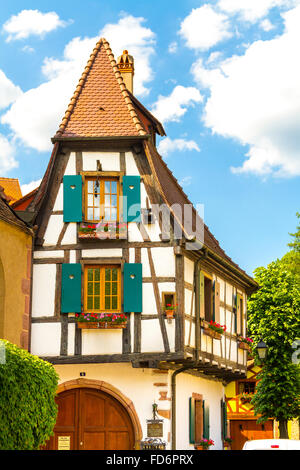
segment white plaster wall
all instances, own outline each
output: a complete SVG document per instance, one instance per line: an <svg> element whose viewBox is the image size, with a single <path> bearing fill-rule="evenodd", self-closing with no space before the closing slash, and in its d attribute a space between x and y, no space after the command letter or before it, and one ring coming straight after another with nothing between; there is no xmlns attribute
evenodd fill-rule
<svg viewBox="0 0 300 470"><path fill-rule="evenodd" d="M126 170L126 174L132 176L139 176L140 174L136 165L132 152L125 152Z"/></svg>
<svg viewBox="0 0 300 470"><path fill-rule="evenodd" d="M35 355L42 356L60 356L61 328L60 322L56 323L33 323L31 333L31 353Z"/></svg>
<svg viewBox="0 0 300 470"><path fill-rule="evenodd" d="M63 227L63 216L61 215L51 215L50 217L44 237L44 246L51 246L56 245L60 234Z"/></svg>
<svg viewBox="0 0 300 470"><path fill-rule="evenodd" d="M194 262L189 259L186 257L184 257L184 280L189 283L192 284L194 284Z"/></svg>
<svg viewBox="0 0 300 470"><path fill-rule="evenodd" d="M82 250L82 258L92 258L111 257L122 257L122 249L116 248L108 248L106 249L90 249Z"/></svg>
<svg viewBox="0 0 300 470"><path fill-rule="evenodd" d="M72 222L68 224L66 231L61 243L62 245L77 244L77 224Z"/></svg>
<svg viewBox="0 0 300 470"><path fill-rule="evenodd" d="M155 222L154 224L150 224L144 225L146 231L150 239L150 240L155 242L158 241L158 242L161 241L160 235L161 233L159 225L155 220Z"/></svg>
<svg viewBox="0 0 300 470"><path fill-rule="evenodd" d="M122 354L122 329L111 330L109 329L105 330L105 329L94 330L82 330L82 355L111 354Z"/></svg>
<svg viewBox="0 0 300 470"><path fill-rule="evenodd" d="M76 175L76 156L75 152L71 152L69 158L66 168L65 173L63 174L68 175Z"/></svg>
<svg viewBox="0 0 300 470"><path fill-rule="evenodd" d="M83 171L97 171L97 160L99 160L102 166L102 171L120 171L120 160L118 152L83 152L82 156L83 164Z"/></svg>
<svg viewBox="0 0 300 470"><path fill-rule="evenodd" d="M175 323L175 319L171 320L170 322L166 319L165 318L165 322L168 339L171 353L172 352L175 352L175 329L176 331Z"/></svg>
<svg viewBox="0 0 300 470"><path fill-rule="evenodd" d="M72 324L68 324L68 347L67 354L70 355L74 355L75 349L75 325L73 322Z"/></svg>
<svg viewBox="0 0 300 470"><path fill-rule="evenodd" d="M134 222L130 222L132 223L128 223L128 241L131 242L143 242L143 238L141 233L136 223Z"/></svg>
<svg viewBox="0 0 300 470"><path fill-rule="evenodd" d="M143 277L151 277L151 273L150 268L148 254L147 248L142 248L141 251L141 262L143 266Z"/></svg>
<svg viewBox="0 0 300 470"><path fill-rule="evenodd" d="M218 279L220 286L220 301L224 302L225 300L225 283L222 279L218 278Z"/></svg>
<svg viewBox="0 0 300 470"><path fill-rule="evenodd" d="M157 311L155 298L154 293L153 284L148 282L142 284L142 289L143 303L142 307L143 307L142 313L145 314L157 314Z"/></svg>
<svg viewBox="0 0 300 470"><path fill-rule="evenodd" d="M40 265L33 265L33 279L32 302L32 317L53 316L54 314L55 291L56 275L56 264L42 264Z"/></svg>
<svg viewBox="0 0 300 470"><path fill-rule="evenodd" d="M159 282L158 285L159 292L160 294L160 298L162 302L162 292L171 292L175 293L176 289L176 284L172 282Z"/></svg>
<svg viewBox="0 0 300 470"><path fill-rule="evenodd" d="M34 259L57 258L63 258L64 256L64 251L62 250L52 250L50 251L35 251L33 255Z"/></svg>
<svg viewBox="0 0 300 470"><path fill-rule="evenodd" d="M188 449L193 450L193 445L189 443L189 398L192 397L192 393L197 393L202 395L204 400L209 403L210 413L210 438L214 440L215 444L212 449L217 450L222 450L221 431L221 418L220 401L223 397L224 393L223 385L219 382L191 376L191 375L184 373L178 375L176 379L177 385L176 384L177 394L176 400L177 430L176 437L177 445L177 449Z"/></svg>
<svg viewBox="0 0 300 470"><path fill-rule="evenodd" d="M135 261L135 249L133 248L129 248L129 263L134 263Z"/></svg>
<svg viewBox="0 0 300 470"><path fill-rule="evenodd" d="M68 262L72 263L76 263L76 250L70 250L70 261Z"/></svg>
<svg viewBox="0 0 300 470"><path fill-rule="evenodd" d="M59 189L56 199L53 209L53 211L62 211L63 209L63 185L61 182Z"/></svg>
<svg viewBox="0 0 300 470"><path fill-rule="evenodd" d="M195 316L195 294L193 297L193 293L192 291L188 289L184 289L185 310L185 313L191 315Z"/></svg>
<svg viewBox="0 0 300 470"><path fill-rule="evenodd" d="M164 348L162 336L159 321L157 318L152 320L141 320L141 352L164 352Z"/></svg>
<svg viewBox="0 0 300 470"><path fill-rule="evenodd" d="M151 249L156 275L156 276L163 277L175 277L175 257L174 252L172 247L156 247Z"/></svg>

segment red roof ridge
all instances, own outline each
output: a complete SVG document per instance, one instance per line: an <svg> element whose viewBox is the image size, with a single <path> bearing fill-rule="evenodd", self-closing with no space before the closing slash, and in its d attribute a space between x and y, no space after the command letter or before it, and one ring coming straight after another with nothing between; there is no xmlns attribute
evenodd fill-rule
<svg viewBox="0 0 300 470"><path fill-rule="evenodd" d="M120 87L121 92L136 129L139 135L147 135L139 119L121 74L119 70L111 48L108 42L105 38L100 38L91 54L73 95L58 130L56 134L57 137L63 134L68 122L77 102L79 96L85 83L91 68L100 49L102 44L108 56L116 78Z"/></svg>

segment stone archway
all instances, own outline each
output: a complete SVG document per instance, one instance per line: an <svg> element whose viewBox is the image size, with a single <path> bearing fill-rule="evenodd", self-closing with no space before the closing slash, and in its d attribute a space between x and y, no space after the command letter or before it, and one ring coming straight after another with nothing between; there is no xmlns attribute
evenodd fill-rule
<svg viewBox="0 0 300 470"><path fill-rule="evenodd" d="M75 397L76 391L77 390L77 395L84 393L90 389L91 393L96 392L101 392L97 395L104 397L107 397L108 402L115 404L116 409L115 411L121 414L129 427L132 429L133 439L132 448L137 449L139 448L139 444L142 438L142 430L139 419L132 401L125 396L122 392L107 382L96 380L82 379L80 378L59 384L57 391L57 398L63 397L67 397L72 391L75 392L73 399L77 401L81 397ZM50 440L50 448L56 448L57 443L55 444L52 438L52 443ZM57 429L60 429L59 425Z"/></svg>

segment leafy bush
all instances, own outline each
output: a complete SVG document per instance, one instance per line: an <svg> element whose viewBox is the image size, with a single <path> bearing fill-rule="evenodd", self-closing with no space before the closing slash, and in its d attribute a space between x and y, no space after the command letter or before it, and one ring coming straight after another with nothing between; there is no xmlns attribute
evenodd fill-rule
<svg viewBox="0 0 300 470"><path fill-rule="evenodd" d="M57 411L57 406L55 402L55 397L58 381L58 377L52 365L5 340L0 340L1 345L5 347L5 362L0 364L0 450L34 450L39 448L50 436L56 421Z"/></svg>

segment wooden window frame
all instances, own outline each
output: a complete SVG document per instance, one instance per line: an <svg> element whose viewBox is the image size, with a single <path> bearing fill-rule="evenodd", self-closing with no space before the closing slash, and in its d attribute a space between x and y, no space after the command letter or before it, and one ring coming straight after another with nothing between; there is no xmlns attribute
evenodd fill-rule
<svg viewBox="0 0 300 470"><path fill-rule="evenodd" d="M83 290L84 292L84 296L83 311L86 313L122 313L122 276L121 265L111 264L85 264L84 267L84 286ZM117 268L118 272L118 280L117 278L118 286L117 290L118 308L116 309L105 309L105 269L107 268L113 269ZM100 305L100 309L87 309L88 293L88 269L96 269L96 268L100 270Z"/></svg>
<svg viewBox="0 0 300 470"><path fill-rule="evenodd" d="M123 172L104 172L81 172L83 180L83 199L82 197L83 205L83 213L84 215L83 220L88 223L111 222L121 222L120 217L122 213L121 201L122 189L122 184ZM105 221L104 219L105 203L105 192L104 190L106 181L113 181L117 182L117 216L116 221ZM88 197L88 182L91 181L98 180L100 184L100 218L92 220L88 218L88 206Z"/></svg>
<svg viewBox="0 0 300 470"><path fill-rule="evenodd" d="M203 272L204 276L204 320L209 323L209 322L213 320L213 277L205 272ZM205 280L209 280L211 284L210 295L210 318L207 318L206 305L206 297Z"/></svg>
<svg viewBox="0 0 300 470"><path fill-rule="evenodd" d="M162 292L162 309L165 310L166 304L165 305L165 300L166 296L171 295L173 296L173 298L174 312L176 309L176 294L173 290L173 292L164 292L166 291Z"/></svg>

